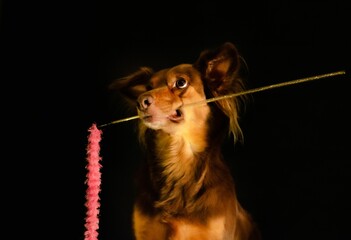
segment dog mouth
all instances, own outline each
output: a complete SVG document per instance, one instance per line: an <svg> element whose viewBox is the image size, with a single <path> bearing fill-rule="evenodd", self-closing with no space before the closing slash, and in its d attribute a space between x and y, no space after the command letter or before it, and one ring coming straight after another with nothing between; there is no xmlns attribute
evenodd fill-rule
<svg viewBox="0 0 351 240"><path fill-rule="evenodd" d="M176 109L174 112L167 117L170 121L175 122L181 122L179 121L183 120L184 116L182 111L180 109Z"/></svg>
<svg viewBox="0 0 351 240"><path fill-rule="evenodd" d="M162 118L170 120L172 122L177 123L184 119L184 115L182 111L180 109L176 109L168 115L163 116L165 117L158 116L158 114L154 114L146 113L141 112L142 117L141 118L142 120L146 122L151 122L149 123L159 120L163 119Z"/></svg>

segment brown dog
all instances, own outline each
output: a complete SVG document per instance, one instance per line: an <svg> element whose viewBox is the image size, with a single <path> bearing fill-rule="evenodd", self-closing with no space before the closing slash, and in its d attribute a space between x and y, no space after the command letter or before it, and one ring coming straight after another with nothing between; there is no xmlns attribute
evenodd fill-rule
<svg viewBox="0 0 351 240"><path fill-rule="evenodd" d="M141 120L138 127L140 140L145 151L145 166L140 175L138 194L134 207L133 220L134 233L137 240L197 240L238 240L259 239L259 234L256 230L250 216L241 206L237 199L235 188L231 174L222 157L221 148L222 141L229 133L233 134L235 140L241 140L242 134L238 121L239 107L246 101L241 97L223 99L212 103L191 106L192 103L204 101L206 99L242 91L245 87L239 75L240 65L240 57L236 48L232 43L226 43L216 49L203 51L194 64L183 64L155 72L151 69L145 67L125 78L113 82L110 87L119 91L132 107L136 108Z"/></svg>

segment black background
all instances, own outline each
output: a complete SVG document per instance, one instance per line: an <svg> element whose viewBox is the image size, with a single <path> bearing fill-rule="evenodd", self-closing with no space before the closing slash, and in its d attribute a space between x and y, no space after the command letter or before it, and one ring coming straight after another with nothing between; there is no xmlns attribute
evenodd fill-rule
<svg viewBox="0 0 351 240"><path fill-rule="evenodd" d="M112 80L126 75L145 65L158 69L181 63L193 63L202 50L230 41L236 45L249 66L248 85L252 88L322 74L345 70L345 75L328 78L253 94L242 122L245 144L233 146L230 140L222 146L233 173L242 205L251 213L261 229L263 240L313 239L350 239L350 191L349 91L348 87L350 63L350 7L335 1L314 2L206 1L129 2L113 1L13 1L1 2L1 72L4 139L5 145L3 157L4 219L9 240L30 237L37 239L84 239L86 152L88 129L93 123L101 124L129 116L119 102L107 92L107 86ZM101 203L99 239L131 239L131 210L134 194L133 179L140 155L134 129L135 120L110 126L104 129L101 145L102 167Z"/></svg>

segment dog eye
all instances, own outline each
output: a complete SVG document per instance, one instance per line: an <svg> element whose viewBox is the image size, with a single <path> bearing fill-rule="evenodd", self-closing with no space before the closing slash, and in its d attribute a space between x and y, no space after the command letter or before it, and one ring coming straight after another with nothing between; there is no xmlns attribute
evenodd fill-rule
<svg viewBox="0 0 351 240"><path fill-rule="evenodd" d="M186 85L188 84L186 80L184 78L180 78L178 79L177 79L175 83L175 87L179 88L177 89L182 89L188 86Z"/></svg>

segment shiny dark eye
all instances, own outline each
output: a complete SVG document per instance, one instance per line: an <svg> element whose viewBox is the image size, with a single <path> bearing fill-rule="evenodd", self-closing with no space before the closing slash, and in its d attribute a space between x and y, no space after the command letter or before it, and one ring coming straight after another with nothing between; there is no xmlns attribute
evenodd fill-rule
<svg viewBox="0 0 351 240"><path fill-rule="evenodd" d="M186 85L188 84L186 80L183 78L178 78L175 83L175 87L179 88L177 89L182 89L188 86Z"/></svg>

